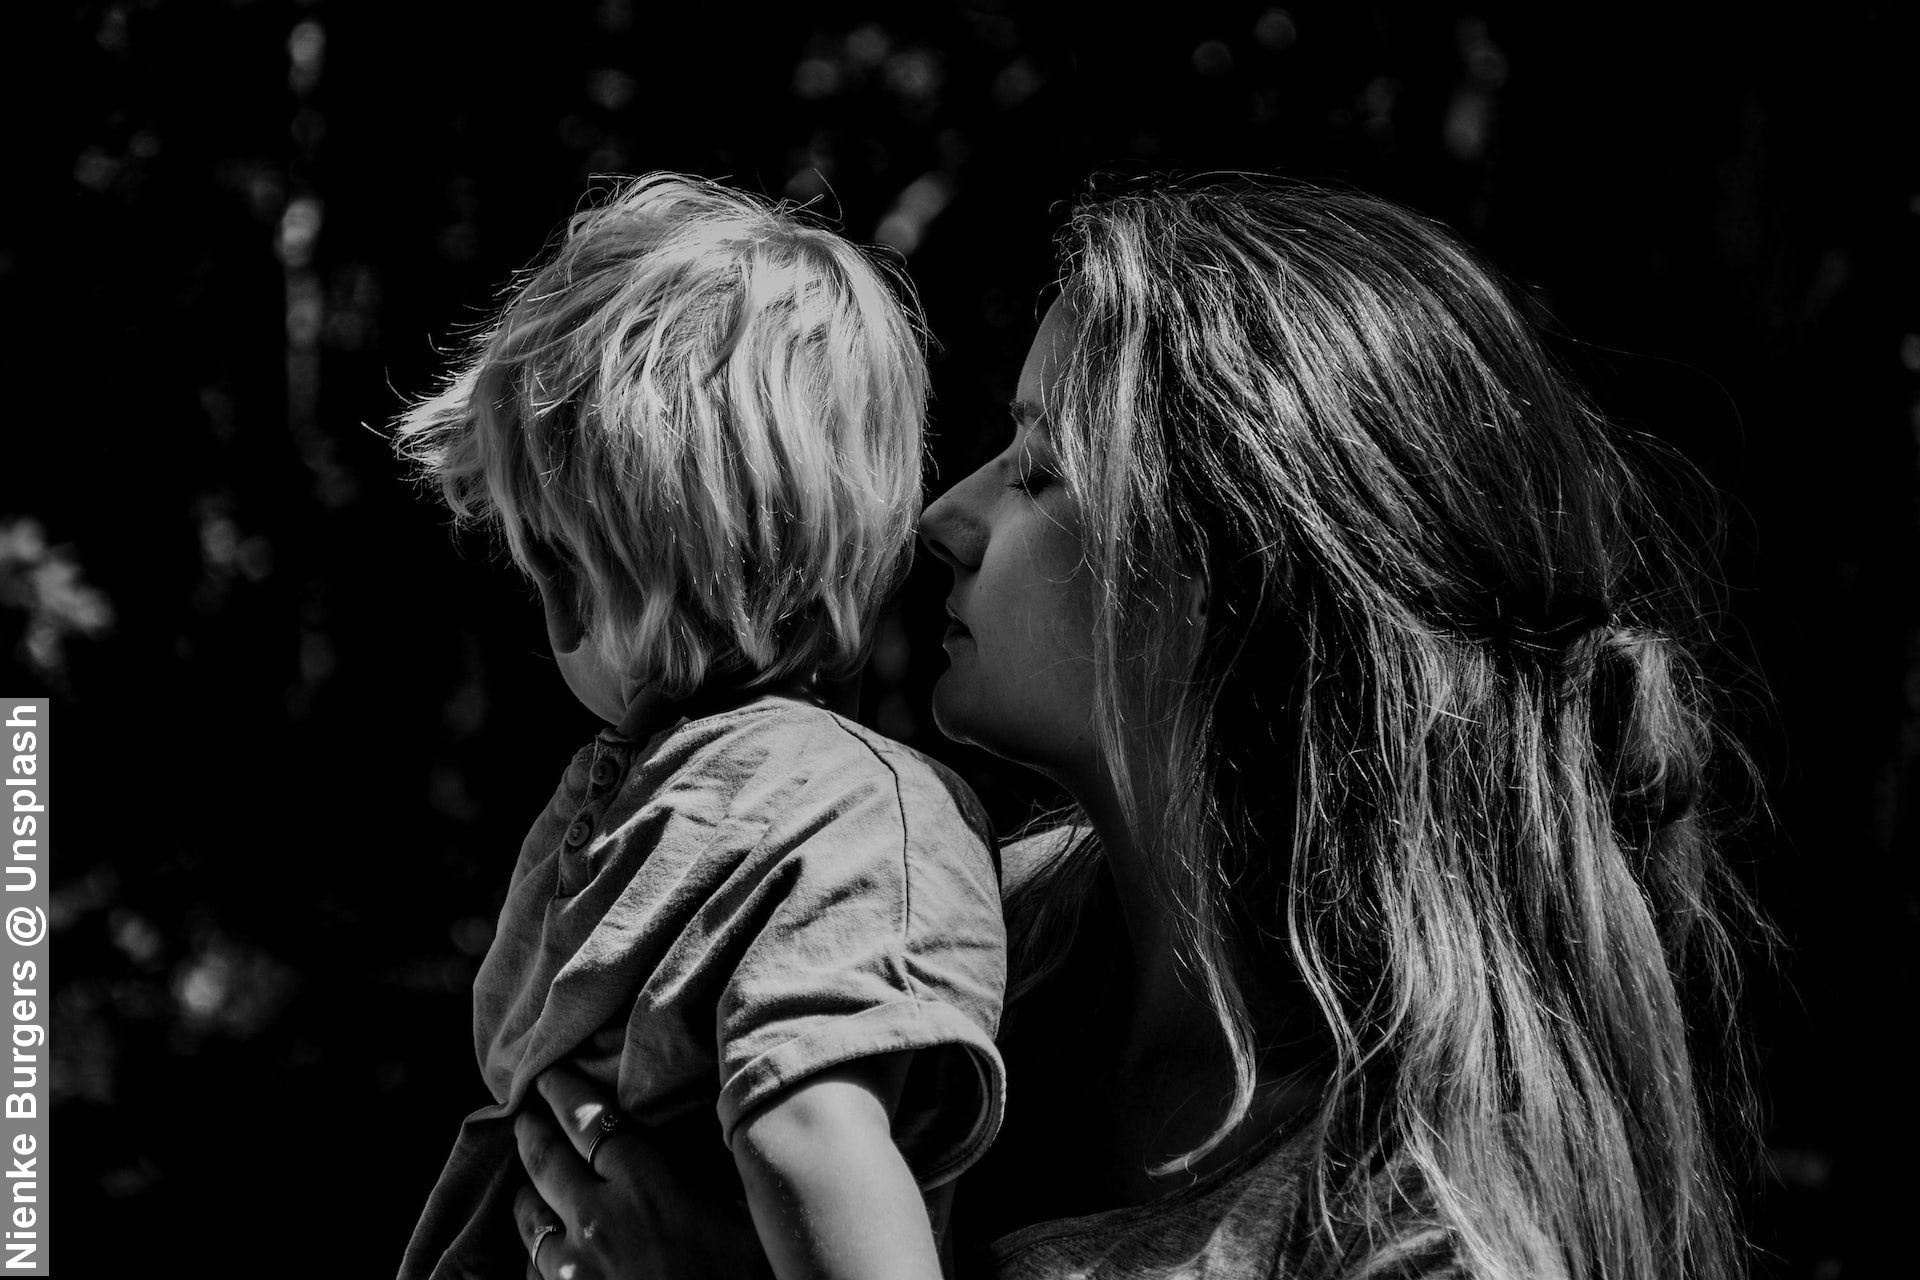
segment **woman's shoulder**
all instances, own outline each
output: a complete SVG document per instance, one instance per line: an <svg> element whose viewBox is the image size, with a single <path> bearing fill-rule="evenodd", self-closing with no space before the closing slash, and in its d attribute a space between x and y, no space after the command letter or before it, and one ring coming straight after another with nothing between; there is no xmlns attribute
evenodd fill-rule
<svg viewBox="0 0 1920 1280"><path fill-rule="evenodd" d="M996 1240L990 1248L995 1280L1059 1280L1066 1276L1097 1274L1119 1280L1163 1280L1180 1274L1267 1277L1298 1212L1305 1157L1296 1140L1275 1140L1214 1174L1145 1204L1034 1224Z"/></svg>
<svg viewBox="0 0 1920 1280"><path fill-rule="evenodd" d="M1454 1233L1405 1197L1400 1178L1383 1171L1370 1189L1373 1212L1360 1215L1370 1224L1328 1236L1306 1196L1312 1174L1311 1139L1304 1130L1278 1132L1217 1172L1147 1204L1026 1226L992 1243L990 1250L995 1280L1053 1280L1095 1274L1115 1280L1163 1280L1199 1274L1249 1280L1471 1280Z"/></svg>

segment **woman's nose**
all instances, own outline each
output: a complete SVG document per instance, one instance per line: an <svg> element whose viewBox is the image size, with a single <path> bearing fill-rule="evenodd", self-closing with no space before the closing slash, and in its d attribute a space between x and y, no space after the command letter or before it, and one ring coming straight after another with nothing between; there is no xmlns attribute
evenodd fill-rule
<svg viewBox="0 0 1920 1280"><path fill-rule="evenodd" d="M919 538L930 552L956 571L977 567L985 542L984 525L964 507L964 497L967 481L963 480L924 508L918 527Z"/></svg>

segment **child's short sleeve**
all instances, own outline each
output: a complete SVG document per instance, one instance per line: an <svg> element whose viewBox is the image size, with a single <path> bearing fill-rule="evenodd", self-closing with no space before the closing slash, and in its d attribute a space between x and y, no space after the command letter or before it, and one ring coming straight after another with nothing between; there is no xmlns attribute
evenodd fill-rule
<svg viewBox="0 0 1920 1280"><path fill-rule="evenodd" d="M760 916L715 1009L721 1088L717 1111L729 1147L741 1120L772 1097L819 1071L860 1058L910 1049L915 1055L893 1130L923 1191L953 1179L983 1153L997 1131L1004 1104L1004 1071L994 1044L1004 994L1006 949L997 873L988 827L969 791L946 771L907 750L847 728L844 750L823 751L765 829L751 886L741 886L740 908Z"/></svg>

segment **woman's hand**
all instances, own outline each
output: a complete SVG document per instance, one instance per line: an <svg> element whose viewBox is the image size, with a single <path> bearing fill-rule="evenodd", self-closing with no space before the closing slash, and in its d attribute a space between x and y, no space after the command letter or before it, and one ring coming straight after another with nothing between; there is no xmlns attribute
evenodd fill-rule
<svg viewBox="0 0 1920 1280"><path fill-rule="evenodd" d="M530 1257L529 1280L693 1280L761 1276L771 1274L745 1207L688 1196L685 1182L631 1124L621 1124L613 1097L573 1070L557 1065L536 1078L535 1087L552 1114L530 1104L514 1121L519 1153L532 1185L521 1189L515 1203L515 1222Z"/></svg>

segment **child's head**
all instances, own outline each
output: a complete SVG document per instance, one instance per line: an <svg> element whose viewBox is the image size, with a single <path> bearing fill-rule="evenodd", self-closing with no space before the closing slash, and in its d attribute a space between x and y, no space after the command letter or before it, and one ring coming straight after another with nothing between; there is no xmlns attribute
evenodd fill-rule
<svg viewBox="0 0 1920 1280"><path fill-rule="evenodd" d="M860 250L782 207L697 179L658 173L623 183L604 204L574 216L559 247L527 273L442 391L410 409L397 423L398 450L437 483L458 520L497 525L516 564L535 578L556 567L555 588L583 623L593 658L632 684L682 697L717 675L761 685L818 671L846 673L862 658L875 612L906 566L919 507L926 376L919 315Z"/></svg>

